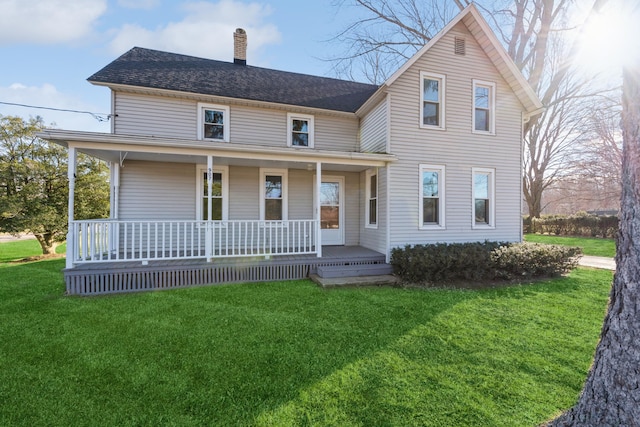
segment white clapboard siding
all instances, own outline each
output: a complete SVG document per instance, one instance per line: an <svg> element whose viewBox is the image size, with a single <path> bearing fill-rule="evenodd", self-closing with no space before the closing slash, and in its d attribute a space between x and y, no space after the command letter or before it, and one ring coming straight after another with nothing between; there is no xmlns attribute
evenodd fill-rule
<svg viewBox="0 0 640 427"><path fill-rule="evenodd" d="M360 229L360 187L360 173L339 173L337 174L331 171L331 175L344 175L345 179L345 225L345 245L359 245Z"/></svg>
<svg viewBox="0 0 640 427"><path fill-rule="evenodd" d="M360 185L362 189L361 193L360 214L360 245L381 253L386 253L386 234L387 218L386 203L388 195L386 185L386 168L378 168L378 207L377 228L366 228L366 205L368 202L366 198L366 172L360 173Z"/></svg>
<svg viewBox="0 0 640 427"><path fill-rule="evenodd" d="M116 91L114 101L115 110L114 127L114 133L119 134L140 135L173 138L195 139L197 127L196 105L195 101L176 98L162 97L119 92Z"/></svg>
<svg viewBox="0 0 640 427"><path fill-rule="evenodd" d="M229 219L238 220L260 220L260 177L259 168L249 167L231 166L229 169Z"/></svg>
<svg viewBox="0 0 640 427"><path fill-rule="evenodd" d="M197 139L197 101L186 99L117 92L115 92L115 111L114 128L116 134L126 134L188 139ZM229 121L230 129L230 143L282 147L287 147L287 111L278 109L258 108L235 105L231 105ZM358 151L358 130L359 122L356 117L344 117L331 115L315 114L315 141L314 148L319 150Z"/></svg>
<svg viewBox="0 0 640 427"><path fill-rule="evenodd" d="M121 173L119 196L119 219L124 220L180 219L187 220L195 220L196 207L196 168L194 164L134 161L125 161Z"/></svg>
<svg viewBox="0 0 640 427"><path fill-rule="evenodd" d="M386 99L385 99L369 112L361 121L361 152L378 153L386 152L387 138L387 110L388 104Z"/></svg>
<svg viewBox="0 0 640 427"><path fill-rule="evenodd" d="M345 151L358 151L359 145L357 137L359 122L356 117L348 118L316 114L314 119L315 125L315 143L314 148L320 150Z"/></svg>
<svg viewBox="0 0 640 427"><path fill-rule="evenodd" d="M391 165L391 247L419 243L495 240L520 241L521 165L521 104L461 22L427 52L390 87L391 99L391 151L400 159ZM446 166L445 212L446 230L419 230L418 218L420 190L419 167L420 163ZM420 71L432 72L446 75L446 130L420 129ZM472 167L495 168L496 210L495 230L472 229ZM496 83L496 135L481 135L472 133L472 78ZM466 38L466 56L454 55L454 36Z"/></svg>

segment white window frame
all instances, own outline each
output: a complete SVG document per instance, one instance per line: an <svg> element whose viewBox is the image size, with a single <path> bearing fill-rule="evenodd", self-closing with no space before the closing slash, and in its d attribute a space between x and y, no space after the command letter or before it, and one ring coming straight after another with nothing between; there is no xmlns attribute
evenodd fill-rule
<svg viewBox="0 0 640 427"><path fill-rule="evenodd" d="M495 104L496 83L473 79L472 82L472 133L475 133L489 135L495 135L495 125L496 109ZM489 88L489 106L488 110L489 118L489 130L476 130L476 106L475 102L476 100L475 96L477 87Z"/></svg>
<svg viewBox="0 0 640 427"><path fill-rule="evenodd" d="M444 230L446 226L445 217L445 181L446 169L445 165L420 164L419 167L418 192L419 196L419 202L418 207L419 213L418 217L419 221L419 229L424 230ZM423 189L423 172L438 172L438 197L439 201L438 212L438 223L434 223L424 224L423 200L424 198Z"/></svg>
<svg viewBox="0 0 640 427"><path fill-rule="evenodd" d="M260 168L260 220L265 222L265 207L266 193L265 184L266 176L270 175L282 177L282 221L288 221L288 169Z"/></svg>
<svg viewBox="0 0 640 427"><path fill-rule="evenodd" d="M314 148L314 141L315 137L314 126L314 117L313 115L294 113L287 113L287 146L289 147L306 149L307 148ZM292 136L293 132L293 120L304 120L308 122L308 146L303 146L293 145L293 140Z"/></svg>
<svg viewBox="0 0 640 427"><path fill-rule="evenodd" d="M446 124L446 75L423 71L420 74L420 82L419 86L420 90L420 106L419 123L421 128L427 129L446 130L445 122ZM439 100L439 115L440 121L438 125L432 125L424 124L423 120L424 118L424 79L436 80L440 81L438 94Z"/></svg>
<svg viewBox="0 0 640 427"><path fill-rule="evenodd" d="M212 173L220 173L222 178L222 221L228 221L229 205L229 193L228 166L221 165L212 167ZM197 165L196 170L196 220L203 221L207 220L207 218L202 218L203 204L205 198L203 195L204 189L203 180L203 176L207 171L207 165Z"/></svg>
<svg viewBox="0 0 640 427"><path fill-rule="evenodd" d="M366 170L365 175L365 228L377 229L379 221L379 179L378 168ZM370 223L370 201L374 199L376 200L376 209L375 213L376 219L376 223ZM376 175L376 196L374 197L371 196L371 177Z"/></svg>
<svg viewBox="0 0 640 427"><path fill-rule="evenodd" d="M491 168L476 168L472 168L471 184L472 188L471 209L471 215L472 229L495 229L496 220L495 215L496 209L495 180L495 169ZM481 174L488 175L488 190L489 210L488 212L489 218L487 223L483 223L477 224L475 220L475 205L476 197L475 178L476 174Z"/></svg>
<svg viewBox="0 0 640 427"><path fill-rule="evenodd" d="M199 140L222 142L229 142L230 138L230 107L221 105L205 103L197 103L197 136ZM224 113L223 118L223 139L205 138L204 135L204 110L212 110L221 111Z"/></svg>

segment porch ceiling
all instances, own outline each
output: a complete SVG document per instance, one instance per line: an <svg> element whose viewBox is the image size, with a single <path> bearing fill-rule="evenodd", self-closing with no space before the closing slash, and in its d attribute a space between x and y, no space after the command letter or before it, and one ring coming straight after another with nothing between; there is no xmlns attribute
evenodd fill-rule
<svg viewBox="0 0 640 427"><path fill-rule="evenodd" d="M330 151L284 147L272 147L227 143L215 143L192 140L170 139L151 137L57 130L52 129L39 133L40 137L65 146L74 146L78 151L109 162L124 163L133 160L144 161L206 164L208 155L212 155L214 164L223 165L257 167L270 167L315 170L316 162L322 162L322 170L349 171L357 172L372 167L380 167L396 160L394 155L382 154Z"/></svg>

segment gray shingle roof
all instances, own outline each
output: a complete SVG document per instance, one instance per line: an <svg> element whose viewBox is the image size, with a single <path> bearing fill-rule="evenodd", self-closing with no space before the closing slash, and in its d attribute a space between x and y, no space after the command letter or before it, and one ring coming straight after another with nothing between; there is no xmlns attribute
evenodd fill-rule
<svg viewBox="0 0 640 427"><path fill-rule="evenodd" d="M134 47L99 71L87 79L92 83L116 84L181 91L185 92L270 102L339 111L354 112L379 88L374 85L323 77L307 75L194 57L184 55Z"/></svg>

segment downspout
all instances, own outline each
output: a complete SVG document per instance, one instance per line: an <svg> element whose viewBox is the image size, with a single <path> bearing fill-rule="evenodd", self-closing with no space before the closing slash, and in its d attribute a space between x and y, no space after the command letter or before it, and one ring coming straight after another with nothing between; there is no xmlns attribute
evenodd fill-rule
<svg viewBox="0 0 640 427"><path fill-rule="evenodd" d="M385 168L386 194L385 193L386 205L386 246L385 257L386 263L390 263L391 239L391 211L390 188L391 180L390 176L391 170L389 161L387 162ZM387 91L387 102L386 145L386 153L391 155L391 115L392 111L391 106L391 94Z"/></svg>

